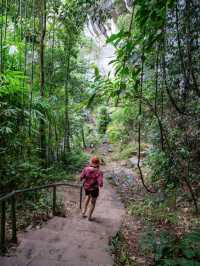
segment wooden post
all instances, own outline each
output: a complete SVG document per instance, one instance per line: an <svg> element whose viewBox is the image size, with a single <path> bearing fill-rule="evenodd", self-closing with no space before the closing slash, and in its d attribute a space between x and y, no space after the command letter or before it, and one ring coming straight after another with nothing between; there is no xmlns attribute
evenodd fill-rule
<svg viewBox="0 0 200 266"><path fill-rule="evenodd" d="M15 194L14 194L11 199L11 210L12 214L11 212L12 218L11 216L12 220L12 242L17 243L17 228L16 221L17 223L16 218L16 198Z"/></svg>
<svg viewBox="0 0 200 266"><path fill-rule="evenodd" d="M56 186L53 186L53 214L55 217L56 213Z"/></svg>
<svg viewBox="0 0 200 266"><path fill-rule="evenodd" d="M6 214L5 212L6 208L6 204L4 200L1 203L1 222L0 227L1 225L0 231L1 229L0 234L0 251L3 253L5 253L6 249L5 244L5 232L6 218Z"/></svg>
<svg viewBox="0 0 200 266"><path fill-rule="evenodd" d="M79 204L81 210L82 208L82 197L83 185L81 185L80 188L80 206Z"/></svg>

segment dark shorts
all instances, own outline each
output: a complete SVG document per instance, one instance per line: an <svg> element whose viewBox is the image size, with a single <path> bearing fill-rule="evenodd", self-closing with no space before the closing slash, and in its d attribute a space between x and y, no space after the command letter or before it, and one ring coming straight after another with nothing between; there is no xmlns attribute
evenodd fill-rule
<svg viewBox="0 0 200 266"><path fill-rule="evenodd" d="M99 195L99 188L98 188L94 190L86 190L85 188L85 195L89 196L89 195L93 198L97 198Z"/></svg>

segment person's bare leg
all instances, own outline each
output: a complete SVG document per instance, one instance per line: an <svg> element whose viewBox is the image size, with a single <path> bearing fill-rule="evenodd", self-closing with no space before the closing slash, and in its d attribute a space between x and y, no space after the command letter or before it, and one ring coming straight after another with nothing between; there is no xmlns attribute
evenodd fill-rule
<svg viewBox="0 0 200 266"><path fill-rule="evenodd" d="M88 205L90 201L91 196L89 195L85 197L84 209L82 213L82 216L85 216L87 211Z"/></svg>
<svg viewBox="0 0 200 266"><path fill-rule="evenodd" d="M88 220L92 220L92 215L94 211L96 203L97 198L91 198L91 207L89 213Z"/></svg>

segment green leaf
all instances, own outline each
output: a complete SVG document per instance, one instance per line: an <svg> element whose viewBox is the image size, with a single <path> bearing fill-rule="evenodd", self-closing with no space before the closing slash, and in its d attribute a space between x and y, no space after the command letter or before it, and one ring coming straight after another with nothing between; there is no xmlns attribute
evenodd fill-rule
<svg viewBox="0 0 200 266"><path fill-rule="evenodd" d="M113 34L109 37L108 37L106 42L109 43L113 43L114 41L118 41L118 42L128 36L129 33L127 32L121 31L117 32L119 33Z"/></svg>

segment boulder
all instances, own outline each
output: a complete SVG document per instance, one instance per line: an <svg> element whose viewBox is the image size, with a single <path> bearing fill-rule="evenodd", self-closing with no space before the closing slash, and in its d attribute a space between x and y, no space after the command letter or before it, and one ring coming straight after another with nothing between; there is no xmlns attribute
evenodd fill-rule
<svg viewBox="0 0 200 266"><path fill-rule="evenodd" d="M136 168L137 167L138 159L137 157L131 157L133 158L129 158L127 161L127 166L130 168ZM140 164L142 165L142 161Z"/></svg>
<svg viewBox="0 0 200 266"><path fill-rule="evenodd" d="M113 152L113 150L111 146L109 144L108 148L108 152Z"/></svg>

